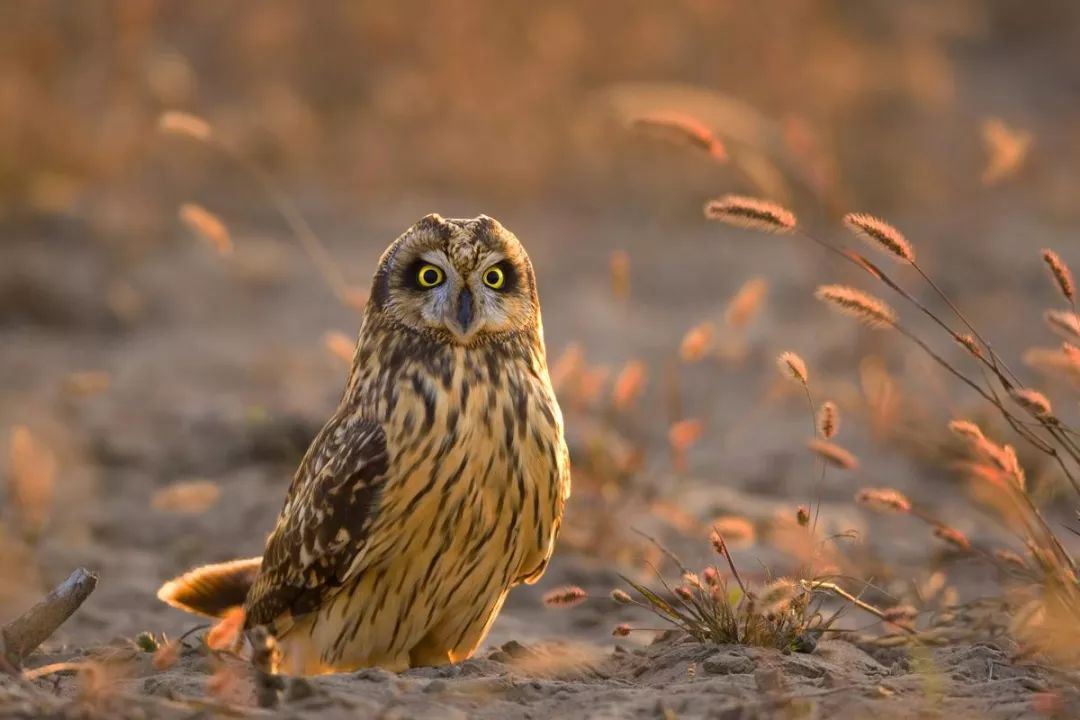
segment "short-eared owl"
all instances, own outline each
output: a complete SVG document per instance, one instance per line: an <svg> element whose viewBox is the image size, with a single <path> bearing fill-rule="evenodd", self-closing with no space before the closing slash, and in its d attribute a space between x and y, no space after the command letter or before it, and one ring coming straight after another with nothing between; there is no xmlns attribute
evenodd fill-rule
<svg viewBox="0 0 1080 720"><path fill-rule="evenodd" d="M453 662L469 657L482 641L512 586L537 581L550 559L570 489L569 467L561 414L549 381L535 278L530 260L516 237L491 218L447 219L433 214L425 217L394 241L381 257L364 313L348 382L338 408L313 441L293 479L281 514L260 558L202 567L163 585L158 597L176 607L213 616L243 604L247 627L265 626L277 640L281 673L316 674L377 665L394 670Z"/></svg>

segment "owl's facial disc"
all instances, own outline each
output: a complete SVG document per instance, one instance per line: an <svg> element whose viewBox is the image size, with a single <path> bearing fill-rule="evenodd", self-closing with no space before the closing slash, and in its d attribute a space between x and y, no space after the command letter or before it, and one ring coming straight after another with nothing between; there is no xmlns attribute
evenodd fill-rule
<svg viewBox="0 0 1080 720"><path fill-rule="evenodd" d="M495 221L484 216L470 220L446 220L433 214L425 218L403 235L387 252L373 287L373 304L383 313L410 327L430 333L446 342L461 345L469 345L488 337L537 328L539 315L532 269L524 250L515 237Z"/></svg>

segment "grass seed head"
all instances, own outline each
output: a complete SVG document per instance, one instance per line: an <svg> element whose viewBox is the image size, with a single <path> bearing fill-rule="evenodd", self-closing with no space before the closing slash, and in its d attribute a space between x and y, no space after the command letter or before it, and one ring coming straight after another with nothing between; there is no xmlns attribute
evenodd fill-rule
<svg viewBox="0 0 1080 720"><path fill-rule="evenodd" d="M645 387L647 377L645 365L640 361L632 360L625 364L614 381L612 392L612 403L617 409L625 410L632 406Z"/></svg>
<svg viewBox="0 0 1080 720"><path fill-rule="evenodd" d="M588 596L586 591L578 586L566 586L566 587L555 589L544 594L542 601L545 606L551 608L567 608L575 606L585 601Z"/></svg>
<svg viewBox="0 0 1080 720"><path fill-rule="evenodd" d="M690 328L683 337L680 344L680 358L687 363L697 362L704 358L711 346L715 332L714 326L707 321Z"/></svg>
<svg viewBox="0 0 1080 720"><path fill-rule="evenodd" d="M323 342L326 349L335 357L342 361L347 365L351 365L353 359L355 344L348 336L339 331L329 331L323 334Z"/></svg>
<svg viewBox="0 0 1080 720"><path fill-rule="evenodd" d="M816 298L827 303L838 311L856 318L871 328L885 328L894 326L896 322L896 315L892 308L879 299L869 294L851 287L838 285L825 285L819 287L815 293Z"/></svg>
<svg viewBox="0 0 1080 720"><path fill-rule="evenodd" d="M624 637L629 635L632 631L631 625L626 624L618 624L613 630L612 635L618 637Z"/></svg>
<svg viewBox="0 0 1080 720"><path fill-rule="evenodd" d="M725 147L708 126L698 119L683 113L668 111L660 111L633 118L631 125L635 128L663 134L675 140L687 143L704 151L717 161L726 161L728 157Z"/></svg>
<svg viewBox="0 0 1080 720"><path fill-rule="evenodd" d="M610 594L611 599L615 602L622 605L627 605L632 604L632 598L624 591L620 589L613 589Z"/></svg>
<svg viewBox="0 0 1080 720"><path fill-rule="evenodd" d="M807 445L810 450L830 464L841 469L854 470L859 467L859 460L854 454L835 443L817 438L810 439Z"/></svg>
<svg viewBox="0 0 1080 720"><path fill-rule="evenodd" d="M889 488L865 488L858 492L855 499L857 503L876 509L892 511L900 513L908 513L911 509L910 501L899 491Z"/></svg>
<svg viewBox="0 0 1080 720"><path fill-rule="evenodd" d="M898 259L911 263L915 262L915 255L912 247L903 235L894 227L878 218L867 214L857 213L848 213L843 219L844 223L859 237L870 244L879 247Z"/></svg>
<svg viewBox="0 0 1080 720"><path fill-rule="evenodd" d="M786 377L804 386L808 384L808 373L806 364L799 355L791 351L785 351L780 354L777 359L777 365L782 374Z"/></svg>
<svg viewBox="0 0 1080 720"><path fill-rule="evenodd" d="M801 505L797 508L796 517L797 524L801 527L808 527L810 522L810 513L808 507Z"/></svg>
<svg viewBox="0 0 1080 720"><path fill-rule="evenodd" d="M736 195L727 195L721 198L709 201L704 208L706 218L723 222L734 226L777 233L789 233L797 226L796 216L788 210L774 203L755 198Z"/></svg>
<svg viewBox="0 0 1080 720"><path fill-rule="evenodd" d="M227 650L232 649L237 645L245 623L245 610L238 606L228 610L214 627L206 634L206 645L213 650Z"/></svg>
<svg viewBox="0 0 1080 720"><path fill-rule="evenodd" d="M728 303L724 313L724 320L727 326L733 329L740 330L745 329L759 312L766 296L768 287L766 281L761 278L753 278L743 284Z"/></svg>
<svg viewBox="0 0 1080 720"><path fill-rule="evenodd" d="M158 116L157 129L163 133L181 135L205 142L211 138L212 129L209 123L202 118L192 114L178 111L167 111Z"/></svg>
<svg viewBox="0 0 1080 720"><path fill-rule="evenodd" d="M230 255L233 251L233 245L228 228L219 217L200 205L193 203L185 203L178 209L178 215L181 221L197 236L206 242L221 255Z"/></svg>
<svg viewBox="0 0 1080 720"><path fill-rule="evenodd" d="M1016 403L1033 414L1038 417L1049 417L1052 413L1052 407L1048 399L1042 393L1032 389L1025 388L1023 389L1015 389L1010 392L1010 395Z"/></svg>
<svg viewBox="0 0 1080 720"><path fill-rule="evenodd" d="M949 544L955 549L962 552L969 552L971 549L971 544L966 535L957 529L947 526L941 525L934 528L933 532L935 536Z"/></svg>
<svg viewBox="0 0 1080 720"><path fill-rule="evenodd" d="M1072 301L1075 297L1075 285L1071 271L1057 253L1050 249L1042 249L1042 257L1048 268L1058 288L1066 300Z"/></svg>
<svg viewBox="0 0 1080 720"><path fill-rule="evenodd" d="M838 408L834 402L830 401L825 401L818 410L817 421L818 431L824 438L829 439L835 436L838 432L840 421L840 416Z"/></svg>
<svg viewBox="0 0 1080 720"><path fill-rule="evenodd" d="M1065 339L1073 341L1080 339L1080 318L1075 313L1068 311L1051 309L1044 312L1044 320L1050 328L1064 337Z"/></svg>

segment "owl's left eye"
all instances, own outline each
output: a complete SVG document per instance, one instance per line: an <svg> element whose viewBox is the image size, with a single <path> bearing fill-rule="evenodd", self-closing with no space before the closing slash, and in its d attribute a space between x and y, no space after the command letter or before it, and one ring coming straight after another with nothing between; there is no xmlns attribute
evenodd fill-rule
<svg viewBox="0 0 1080 720"><path fill-rule="evenodd" d="M504 271L499 266L493 266L484 271L482 278L484 283L489 287L497 290L503 287L506 279Z"/></svg>

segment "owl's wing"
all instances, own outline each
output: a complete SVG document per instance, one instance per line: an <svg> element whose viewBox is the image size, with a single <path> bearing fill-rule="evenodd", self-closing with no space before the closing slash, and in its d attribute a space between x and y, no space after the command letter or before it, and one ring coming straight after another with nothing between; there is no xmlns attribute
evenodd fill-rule
<svg viewBox="0 0 1080 720"><path fill-rule="evenodd" d="M313 442L295 476L278 522L266 545L260 571L247 598L247 625L252 626L267 624L284 615L297 616L314 611L346 580L350 568L364 551L373 519L377 515L388 467L385 433L376 421L340 414L329 421Z"/></svg>

